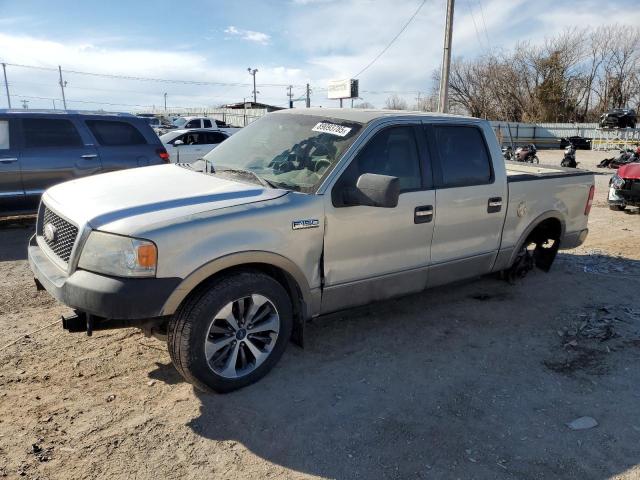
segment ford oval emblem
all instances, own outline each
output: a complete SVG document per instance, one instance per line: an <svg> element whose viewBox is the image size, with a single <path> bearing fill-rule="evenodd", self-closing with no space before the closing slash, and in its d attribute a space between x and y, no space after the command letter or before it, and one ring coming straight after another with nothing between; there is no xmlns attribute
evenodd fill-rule
<svg viewBox="0 0 640 480"><path fill-rule="evenodd" d="M57 230L55 226L50 223L46 223L43 230L44 237L47 241L47 242L51 243L55 242L57 234Z"/></svg>

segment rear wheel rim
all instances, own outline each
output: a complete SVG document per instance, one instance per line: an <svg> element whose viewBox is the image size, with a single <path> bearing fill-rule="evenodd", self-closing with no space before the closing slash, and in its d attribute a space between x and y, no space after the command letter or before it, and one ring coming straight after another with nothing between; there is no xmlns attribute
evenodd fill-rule
<svg viewBox="0 0 640 480"><path fill-rule="evenodd" d="M265 362L274 349L280 329L280 317L274 303L265 296L258 294L253 294L232 301L228 303L216 313L208 327L204 347L207 365L214 373L225 378L236 379L249 375Z"/></svg>

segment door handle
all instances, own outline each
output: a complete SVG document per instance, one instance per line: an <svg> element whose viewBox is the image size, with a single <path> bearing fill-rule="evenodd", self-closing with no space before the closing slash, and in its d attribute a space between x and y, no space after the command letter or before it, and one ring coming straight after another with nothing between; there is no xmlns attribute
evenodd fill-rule
<svg viewBox="0 0 640 480"><path fill-rule="evenodd" d="M428 223L432 221L433 217L433 205L425 205L423 206L419 206L415 208L414 213L414 224Z"/></svg>
<svg viewBox="0 0 640 480"><path fill-rule="evenodd" d="M493 198L489 198L488 202L487 211L489 213L496 213L501 211L502 205L502 197L491 197Z"/></svg>
<svg viewBox="0 0 640 480"><path fill-rule="evenodd" d="M8 164L9 163L17 162L18 158L10 158L6 157L8 158L0 158L0 163Z"/></svg>
<svg viewBox="0 0 640 480"><path fill-rule="evenodd" d="M90 159L97 158L97 154L84 154L80 156L82 157L80 158L86 159Z"/></svg>

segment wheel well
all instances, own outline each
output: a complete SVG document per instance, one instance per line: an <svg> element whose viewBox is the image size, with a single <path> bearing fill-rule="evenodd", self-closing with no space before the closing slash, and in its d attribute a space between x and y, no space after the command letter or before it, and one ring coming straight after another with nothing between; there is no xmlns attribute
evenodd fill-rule
<svg viewBox="0 0 640 480"><path fill-rule="evenodd" d="M561 221L554 217L552 217L544 220L537 225L530 233L527 238L538 238L553 239L559 241L561 237L562 233L562 226Z"/></svg>
<svg viewBox="0 0 640 480"><path fill-rule="evenodd" d="M537 244L534 251L535 261L535 266L546 272L549 271L558 251L563 229L562 223L556 217L550 217L540 222L529 234L525 240L524 244L524 248L533 243ZM547 241L554 240L551 244Z"/></svg>
<svg viewBox="0 0 640 480"><path fill-rule="evenodd" d="M221 276L231 274L242 271L258 271L274 278L287 292L291 301L294 318L294 328L293 339L295 343L302 344L302 326L306 317L306 307L301 289L294 277L283 269L267 263L247 263L231 266L218 271L203 280L191 290L191 292L182 300L181 305L185 303L189 298L207 288L207 285L214 281Z"/></svg>

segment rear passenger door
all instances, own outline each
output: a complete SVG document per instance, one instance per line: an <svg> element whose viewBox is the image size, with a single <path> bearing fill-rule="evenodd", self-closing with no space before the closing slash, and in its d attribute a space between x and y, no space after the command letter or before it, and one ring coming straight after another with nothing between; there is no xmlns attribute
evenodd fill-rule
<svg viewBox="0 0 640 480"><path fill-rule="evenodd" d="M95 139L99 154L105 171L112 171L160 163L154 152L143 135L132 123L122 120L92 119L84 121Z"/></svg>
<svg viewBox="0 0 640 480"><path fill-rule="evenodd" d="M15 120L0 117L0 216L4 213L16 211L25 208L24 204L25 196L22 184L19 160L19 150L17 147L17 138L15 124Z"/></svg>
<svg viewBox="0 0 640 480"><path fill-rule="evenodd" d="M91 140L85 132L81 132L82 126L77 124L70 118L38 118L34 117L20 119L23 146L20 158L23 185L28 202L37 202L43 191L52 185L80 177L98 173L101 169L100 159Z"/></svg>
<svg viewBox="0 0 640 480"><path fill-rule="evenodd" d="M424 127L434 160L434 180L436 191L435 225L431 250L432 265L429 276L429 285L433 286L488 273L493 265L499 246L506 208L502 204L507 195L505 182L496 181L489 150L482 129L474 125L442 125L435 124Z"/></svg>

